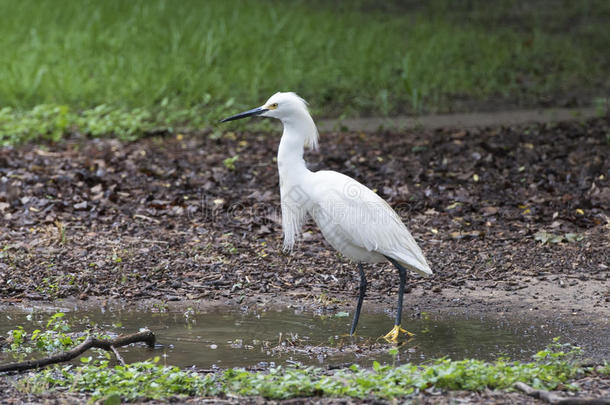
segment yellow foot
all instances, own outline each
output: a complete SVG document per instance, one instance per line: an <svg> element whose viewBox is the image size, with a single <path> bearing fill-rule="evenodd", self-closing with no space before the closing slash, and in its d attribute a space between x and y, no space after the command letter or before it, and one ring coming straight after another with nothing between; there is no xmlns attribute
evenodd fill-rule
<svg viewBox="0 0 610 405"><path fill-rule="evenodd" d="M399 334L404 333L409 337L411 337L415 335L400 327L400 325L395 325L391 331L384 336L383 337L386 341L394 343L398 342Z"/></svg>

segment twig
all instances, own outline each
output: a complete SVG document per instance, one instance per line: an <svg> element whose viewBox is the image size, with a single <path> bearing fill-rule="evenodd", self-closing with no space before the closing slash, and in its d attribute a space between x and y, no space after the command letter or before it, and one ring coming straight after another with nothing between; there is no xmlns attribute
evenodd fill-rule
<svg viewBox="0 0 610 405"><path fill-rule="evenodd" d="M132 216L135 219L141 219L146 220L152 222L156 224L159 224L162 223L158 220L154 218L149 217L144 215L138 214L136 214Z"/></svg>
<svg viewBox="0 0 610 405"><path fill-rule="evenodd" d="M118 351L115 346L110 346L111 349L115 355L117 359L122 366L125 366L126 364L124 360Z"/></svg>
<svg viewBox="0 0 610 405"><path fill-rule="evenodd" d="M155 336L150 330L146 329L134 334L120 336L114 339L104 340L90 337L80 344L68 351L57 354L43 359L31 360L3 365L0 365L0 372L15 371L19 372L35 368L40 368L49 365L68 361L77 357L86 351L91 348L98 348L111 351L116 347L124 346L138 342L146 342L149 348L154 348Z"/></svg>
<svg viewBox="0 0 610 405"><path fill-rule="evenodd" d="M522 382L518 382L514 384L514 388L525 393L526 395L543 400L553 405L610 405L610 398L606 397L607 398L567 397L563 397L552 392L543 390L537 390Z"/></svg>

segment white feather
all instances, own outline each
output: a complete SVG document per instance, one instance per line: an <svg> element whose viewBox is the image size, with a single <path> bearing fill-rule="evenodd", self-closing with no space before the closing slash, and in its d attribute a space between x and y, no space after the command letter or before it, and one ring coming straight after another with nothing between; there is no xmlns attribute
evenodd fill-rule
<svg viewBox="0 0 610 405"><path fill-rule="evenodd" d="M282 226L284 235L283 250L286 252L292 250L304 223L307 215L307 205L302 203L295 194L298 189L288 190L280 185L281 199Z"/></svg>
<svg viewBox="0 0 610 405"><path fill-rule="evenodd" d="M396 212L374 192L348 176L332 171L319 171L312 175L306 186L312 201L310 213L322 231L327 241L345 256L355 261L372 263L386 261L386 257L392 258L414 271L424 275L431 275L432 272L420 248Z"/></svg>

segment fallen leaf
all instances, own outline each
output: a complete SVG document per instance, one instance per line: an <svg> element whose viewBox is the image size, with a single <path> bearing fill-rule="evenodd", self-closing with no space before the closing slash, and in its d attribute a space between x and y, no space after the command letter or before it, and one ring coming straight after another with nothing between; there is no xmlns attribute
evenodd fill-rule
<svg viewBox="0 0 610 405"><path fill-rule="evenodd" d="M488 206L487 207L483 207L481 210L483 214L483 216L489 216L497 214L498 210L498 207Z"/></svg>

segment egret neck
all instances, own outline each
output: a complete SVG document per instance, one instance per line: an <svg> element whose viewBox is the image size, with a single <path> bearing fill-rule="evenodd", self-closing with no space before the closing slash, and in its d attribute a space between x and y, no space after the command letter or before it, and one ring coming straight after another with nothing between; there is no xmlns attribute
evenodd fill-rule
<svg viewBox="0 0 610 405"><path fill-rule="evenodd" d="M281 187L289 178L291 183L299 184L302 178L312 173L307 168L303 157L305 144L307 139L314 136L317 132L315 124L311 116L305 111L292 111L292 114L281 119L284 128L278 150L277 161Z"/></svg>

